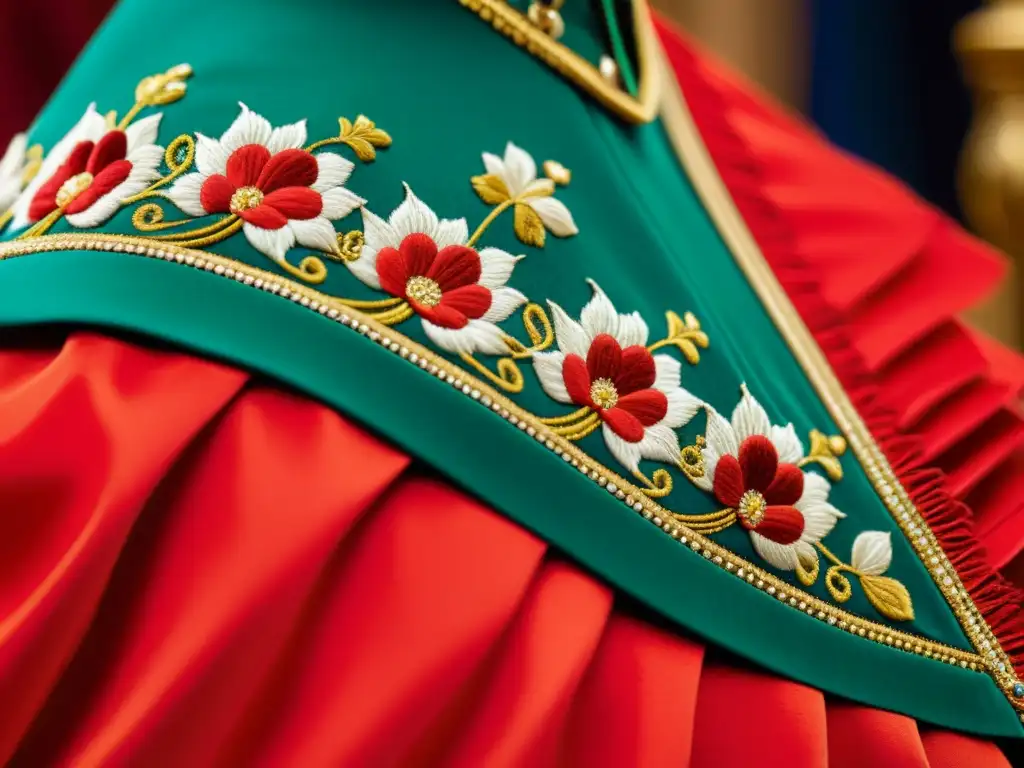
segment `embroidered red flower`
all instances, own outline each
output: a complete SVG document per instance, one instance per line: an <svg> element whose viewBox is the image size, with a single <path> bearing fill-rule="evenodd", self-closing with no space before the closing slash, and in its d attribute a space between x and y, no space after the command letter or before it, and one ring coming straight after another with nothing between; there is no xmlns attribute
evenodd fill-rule
<svg viewBox="0 0 1024 768"><path fill-rule="evenodd" d="M492 304L492 291L478 283L482 273L480 256L473 248L460 245L450 245L440 250L435 242L426 234L414 233L405 237L398 248L386 247L379 251L377 257L377 269L382 289L392 295L406 299L415 312L427 321L444 328L461 329L468 325L469 320L482 318Z"/></svg>
<svg viewBox="0 0 1024 768"><path fill-rule="evenodd" d="M596 283L590 281L593 297L582 309L579 322L574 320L557 304L550 301L558 351L536 353L533 357L534 368L545 392L556 401L592 409L602 421L604 439L610 451L620 463L636 473L642 458L676 465L679 460L679 442L676 430L691 420L701 406L700 401L681 387L681 363L667 354L652 354L646 347L649 329L638 313L620 314Z"/></svg>
<svg viewBox="0 0 1024 768"><path fill-rule="evenodd" d="M78 124L50 151L35 179L29 184L14 210L14 223L16 227L39 221L59 209L72 226L81 228L94 227L106 220L120 208L124 199L141 191L159 176L158 169L164 150L155 144L161 118L160 114L152 115L134 123L124 130L108 128L106 121L91 106Z"/></svg>
<svg viewBox="0 0 1024 768"><path fill-rule="evenodd" d="M653 388L656 377L656 368L653 355L643 346L635 345L623 349L615 338L607 333L596 336L590 346L586 360L575 354L567 354L561 367L566 389L574 404L592 408L599 413L602 420L622 439L634 443L643 441L645 427L651 427L664 419L668 410L668 399L665 393Z"/></svg>
<svg viewBox="0 0 1024 768"><path fill-rule="evenodd" d="M458 354L508 354L509 348L498 325L527 300L522 293L506 286L518 259L496 248L475 249L467 245L468 229L464 219L442 220L406 187L406 198L386 221L364 208L363 215L365 242L359 258L346 263L355 276L371 287L403 299L422 320L424 331L433 342L446 351Z"/></svg>
<svg viewBox="0 0 1024 768"><path fill-rule="evenodd" d="M218 141L198 133L195 159L196 171L182 176L167 193L176 205L190 215L235 214L243 221L243 231L252 246L272 259L283 261L288 250L297 244L327 252L336 251L336 231L332 222L349 214L364 201L343 186L353 169L353 164L338 154L326 151L313 154L302 148L308 137L304 121L275 128L268 121L242 104L240 114Z"/></svg>
<svg viewBox="0 0 1024 768"><path fill-rule="evenodd" d="M759 534L780 544L789 544L798 540L804 529L804 516L793 506L802 497L804 482L803 472L796 465L780 463L778 454L770 439L762 435L753 435L745 439L739 447L738 457L731 455L721 457L716 466L713 489L716 497L726 507L736 509L739 522L748 530L756 530Z"/></svg>

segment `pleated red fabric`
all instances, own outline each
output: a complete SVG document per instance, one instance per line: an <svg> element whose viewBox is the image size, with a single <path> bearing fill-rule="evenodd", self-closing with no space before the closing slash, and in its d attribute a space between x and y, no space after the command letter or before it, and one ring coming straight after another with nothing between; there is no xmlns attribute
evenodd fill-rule
<svg viewBox="0 0 1024 768"><path fill-rule="evenodd" d="M177 352L82 331L48 338L8 331L0 344L0 763L16 766L479 766L1008 766L996 744L928 727L903 716L846 702L752 667L671 629L557 555L537 539L336 412L248 374ZM800 287L814 284L865 362L854 395L869 383L897 424L923 446L910 464L915 488L941 498L951 514L972 520L964 501L976 503L977 530L998 540L989 563L1014 577L1024 539L1017 416L1008 397L1024 380L1019 359L973 334L954 317L998 276L998 260L883 177L837 154L666 32L681 78L716 94L730 143L706 135L729 184L761 198L801 261L781 259L765 228L753 228L775 270L814 329ZM815 329L836 370L849 370L827 330Z"/></svg>

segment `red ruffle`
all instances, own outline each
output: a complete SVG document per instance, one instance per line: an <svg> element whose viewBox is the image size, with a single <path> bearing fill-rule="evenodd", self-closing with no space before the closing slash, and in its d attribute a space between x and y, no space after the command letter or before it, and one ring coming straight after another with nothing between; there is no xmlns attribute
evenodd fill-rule
<svg viewBox="0 0 1024 768"><path fill-rule="evenodd" d="M1024 423L1015 403L1024 379L1024 361L989 341L983 345L955 316L989 291L1004 272L1002 259L889 177L831 147L814 130L755 95L754 89L700 55L678 34L661 23L659 32L702 136L737 205L769 263L818 342L909 493L939 538L976 602L1013 658L1019 674L1024 674L1024 627L1020 591L997 571L1024 550L1024 474L1021 470Z"/></svg>

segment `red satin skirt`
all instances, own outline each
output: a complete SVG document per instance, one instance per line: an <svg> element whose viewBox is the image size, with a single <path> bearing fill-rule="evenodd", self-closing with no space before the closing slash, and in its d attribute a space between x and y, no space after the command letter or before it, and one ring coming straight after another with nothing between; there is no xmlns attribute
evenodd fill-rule
<svg viewBox="0 0 1024 768"><path fill-rule="evenodd" d="M661 624L509 521L328 408L222 365L83 332L0 351L0 760L15 766L385 766L389 765L542 766L1008 766L993 743L920 725L911 718L837 700L815 689L755 670Z"/></svg>

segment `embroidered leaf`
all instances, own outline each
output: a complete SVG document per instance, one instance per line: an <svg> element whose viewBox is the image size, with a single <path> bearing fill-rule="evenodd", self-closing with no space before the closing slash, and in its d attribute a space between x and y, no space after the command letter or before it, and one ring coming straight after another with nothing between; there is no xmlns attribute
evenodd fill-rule
<svg viewBox="0 0 1024 768"><path fill-rule="evenodd" d="M136 101L140 104L151 106L160 106L170 104L179 100L186 94L187 87L184 81L192 75L192 68L187 64L182 64L171 68L164 73L143 78L139 83L135 92Z"/></svg>
<svg viewBox="0 0 1024 768"><path fill-rule="evenodd" d="M383 130L376 127L375 123L364 115L358 115L354 123L345 118L339 118L340 131L339 138L353 150L360 161L367 163L376 160L376 148L388 148L392 142L390 135Z"/></svg>
<svg viewBox="0 0 1024 768"><path fill-rule="evenodd" d="M471 180L474 189L482 200L489 205L497 205L509 200L510 194L506 184L500 177L494 174L486 174L473 177Z"/></svg>
<svg viewBox="0 0 1024 768"><path fill-rule="evenodd" d="M837 457L843 454L846 449L846 440L840 436L828 436L814 428L810 433L810 452L801 464L817 463L821 466L832 481L837 482L843 478L843 469Z"/></svg>
<svg viewBox="0 0 1024 768"><path fill-rule="evenodd" d="M543 223L539 215L529 205L520 203L514 206L514 230L518 238L527 245L543 247L546 233Z"/></svg>
<svg viewBox="0 0 1024 768"><path fill-rule="evenodd" d="M885 617L897 621L909 621L914 618L914 614L911 597L905 586L900 582L891 578L879 576L863 575L861 579L861 584L870 603Z"/></svg>
<svg viewBox="0 0 1024 768"><path fill-rule="evenodd" d="M682 319L676 312L670 311L666 313L667 327L668 331L666 341L676 346L680 351L686 361L692 365L698 364L700 360L700 354L699 349L708 349L709 341L707 334L702 331L699 320L690 312L685 313Z"/></svg>

